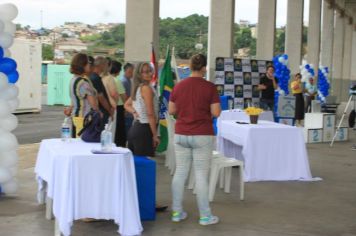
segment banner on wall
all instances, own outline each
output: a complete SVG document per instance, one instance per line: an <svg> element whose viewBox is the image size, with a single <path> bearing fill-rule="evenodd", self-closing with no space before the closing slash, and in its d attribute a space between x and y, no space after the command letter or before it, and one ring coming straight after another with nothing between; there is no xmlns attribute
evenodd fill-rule
<svg viewBox="0 0 356 236"><path fill-rule="evenodd" d="M259 106L260 98L260 92L257 87L260 82L260 78L265 75L267 66L269 65L273 65L272 61L260 60L256 60L236 58L232 58L216 57L215 76L215 83L220 96L230 96L233 100L233 104L234 108L243 109L249 105L255 106Z"/></svg>

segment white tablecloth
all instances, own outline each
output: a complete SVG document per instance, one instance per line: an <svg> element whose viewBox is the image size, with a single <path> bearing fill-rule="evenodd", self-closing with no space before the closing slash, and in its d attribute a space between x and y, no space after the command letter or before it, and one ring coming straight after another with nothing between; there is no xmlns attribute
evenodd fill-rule
<svg viewBox="0 0 356 236"><path fill-rule="evenodd" d="M108 219L113 219L119 226L118 232L122 235L139 235L143 230L140 219L137 194L134 161L131 153L127 148L125 154L92 154L91 149L100 149L100 144L86 143L80 140L72 140L69 142L63 142L59 139L48 139L41 142L35 169L39 182L40 187L43 179L48 185L48 189L47 196L53 199L53 213L58 221L60 230L65 236L70 235L72 225L74 220L85 218Z"/></svg>
<svg viewBox="0 0 356 236"><path fill-rule="evenodd" d="M275 181L298 180L313 180L310 170L307 152L302 132L299 128L271 122L267 121L259 121L258 125L246 124L237 124L235 120L226 120L221 122L218 128L221 139L221 143L219 143L218 150L226 156L232 158L236 158L244 161L245 165L244 174L245 181Z"/></svg>

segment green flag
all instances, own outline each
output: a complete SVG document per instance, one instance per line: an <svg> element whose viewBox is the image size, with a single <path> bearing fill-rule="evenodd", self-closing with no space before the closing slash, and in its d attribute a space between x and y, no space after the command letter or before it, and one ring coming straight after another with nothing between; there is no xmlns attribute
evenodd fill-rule
<svg viewBox="0 0 356 236"><path fill-rule="evenodd" d="M156 152L162 152L166 151L168 144L168 130L167 123L165 117L165 115L168 110L168 104L170 95L174 86L172 70L171 65L171 57L170 52L171 51L167 50L166 60L161 72L159 79L159 83L160 99L159 97L160 105L159 119L160 139L160 144L157 148Z"/></svg>

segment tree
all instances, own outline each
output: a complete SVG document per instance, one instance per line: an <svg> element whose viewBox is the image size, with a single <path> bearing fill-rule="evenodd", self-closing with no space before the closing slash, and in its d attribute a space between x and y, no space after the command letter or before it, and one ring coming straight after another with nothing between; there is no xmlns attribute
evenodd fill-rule
<svg viewBox="0 0 356 236"><path fill-rule="evenodd" d="M54 58L54 53L52 45L44 44L42 44L42 60L53 60Z"/></svg>

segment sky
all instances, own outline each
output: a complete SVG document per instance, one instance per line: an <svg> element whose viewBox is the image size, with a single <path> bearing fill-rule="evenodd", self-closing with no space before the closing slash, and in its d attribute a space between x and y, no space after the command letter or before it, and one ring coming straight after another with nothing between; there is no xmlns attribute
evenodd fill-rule
<svg viewBox="0 0 356 236"><path fill-rule="evenodd" d="M19 14L14 22L24 25L28 25L36 29L41 27L41 10L43 18L43 27L50 28L61 25L67 21L77 21L89 24L102 23L125 23L125 18L126 0L0 0L0 4L10 2L15 4L19 10ZM208 16L210 9L210 0L160 0L160 17L163 18L172 17L170 18L183 17L196 13ZM239 22L239 20L247 20L253 23L257 23L258 15L258 0L235 0L235 22ZM277 0L277 14L276 23L278 27L285 25L286 21L287 0ZM309 0L305 0L304 13L304 21L307 23Z"/></svg>

